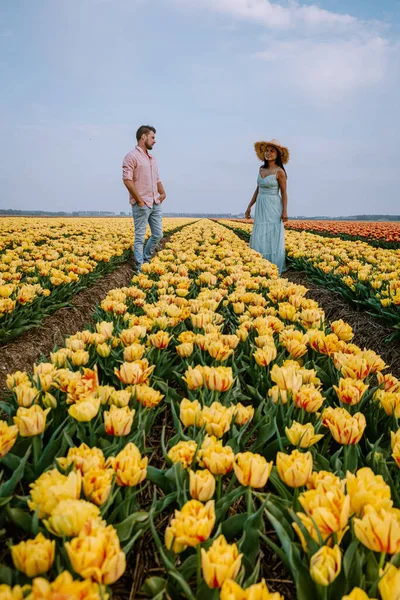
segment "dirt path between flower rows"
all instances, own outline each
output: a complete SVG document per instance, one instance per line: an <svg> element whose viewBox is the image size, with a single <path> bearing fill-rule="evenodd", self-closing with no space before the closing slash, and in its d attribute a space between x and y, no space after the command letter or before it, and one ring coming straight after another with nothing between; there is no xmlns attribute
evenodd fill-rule
<svg viewBox="0 0 400 600"><path fill-rule="evenodd" d="M385 342L385 340L393 333L393 329L383 324L376 318L363 310L357 310L348 304L341 294L326 289L322 286L312 282L305 272L290 269L282 276L297 284L303 285L309 289L307 296L317 301L325 313L327 322L342 319L351 325L355 334L353 342L362 348L372 349L380 355L389 367L387 371L400 379L400 341Z"/></svg>
<svg viewBox="0 0 400 600"><path fill-rule="evenodd" d="M53 314L45 318L39 327L28 331L0 348L0 392L6 388L6 375L17 370L31 371L34 363L43 355L48 355L53 349L55 345L63 346L65 337L83 329L91 322L92 315L96 306L107 294L109 290L129 285L133 275L133 263L125 262L112 272L99 279L91 286L86 288L70 299L71 307L61 308Z"/></svg>

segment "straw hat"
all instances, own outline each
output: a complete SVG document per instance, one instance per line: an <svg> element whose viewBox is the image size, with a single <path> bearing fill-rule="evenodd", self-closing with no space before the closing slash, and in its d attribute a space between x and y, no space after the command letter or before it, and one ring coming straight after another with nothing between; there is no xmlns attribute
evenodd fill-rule
<svg viewBox="0 0 400 600"><path fill-rule="evenodd" d="M270 141L260 141L255 143L254 145L257 156L261 161L265 161L265 150L268 145L273 146L279 150L283 164L286 164L289 160L290 154L288 148L284 146L277 139L273 139Z"/></svg>

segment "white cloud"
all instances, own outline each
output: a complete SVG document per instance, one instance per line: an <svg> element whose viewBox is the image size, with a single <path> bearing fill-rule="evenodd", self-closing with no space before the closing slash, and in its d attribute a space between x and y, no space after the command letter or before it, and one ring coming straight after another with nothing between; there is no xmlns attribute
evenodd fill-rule
<svg viewBox="0 0 400 600"><path fill-rule="evenodd" d="M346 14L335 13L321 8L316 5L302 5L292 1L286 6L277 2L273 3L268 0L172 0L179 6L187 8L191 6L197 8L230 15L235 18L258 22L271 29L292 29L299 25L305 25L312 28L331 27L347 27L358 22L355 18Z"/></svg>
<svg viewBox="0 0 400 600"><path fill-rule="evenodd" d="M284 69L283 77L291 85L316 102L334 102L346 99L355 92L370 86L376 86L384 81L392 51L389 41L379 36L363 39L353 37L346 39L333 39L325 41L306 39L299 39L291 41L274 41L271 49L257 54L258 58L271 63L275 63L278 68Z"/></svg>
<svg viewBox="0 0 400 600"><path fill-rule="evenodd" d="M274 2L267 0L170 0L180 7L203 9L228 15L236 20L251 21L268 29L268 36L263 41L264 47L255 55L267 63L265 75L277 89L288 88L293 93L299 93L314 104L332 104L347 100L355 93L361 90L383 84L390 69L391 60L398 55L399 46L383 37L384 24L374 21L363 21L353 16L323 9L315 4L305 5L293 0Z"/></svg>

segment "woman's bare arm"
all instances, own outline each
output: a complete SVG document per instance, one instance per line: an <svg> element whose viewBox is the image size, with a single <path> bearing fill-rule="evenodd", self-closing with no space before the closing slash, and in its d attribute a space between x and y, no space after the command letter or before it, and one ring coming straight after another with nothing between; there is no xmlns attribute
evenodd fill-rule
<svg viewBox="0 0 400 600"><path fill-rule="evenodd" d="M287 194L287 180L286 175L283 169L279 169L276 176L278 181L281 193L282 201L282 216L281 218L283 222L288 222L287 205L288 201Z"/></svg>
<svg viewBox="0 0 400 600"><path fill-rule="evenodd" d="M249 219L250 218L250 214L251 208L255 203L257 199L259 189L258 186L257 186L252 198L250 202L248 207L245 212L245 218Z"/></svg>

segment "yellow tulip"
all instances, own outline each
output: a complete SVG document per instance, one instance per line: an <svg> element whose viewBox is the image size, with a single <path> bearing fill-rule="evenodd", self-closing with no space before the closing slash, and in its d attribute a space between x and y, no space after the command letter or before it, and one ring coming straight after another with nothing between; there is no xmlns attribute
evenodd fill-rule
<svg viewBox="0 0 400 600"><path fill-rule="evenodd" d="M400 509L388 509L390 510L378 509L371 505L365 505L362 519L354 518L354 531L356 536L364 546L375 552L385 552L391 554L395 554L400 552Z"/></svg>
<svg viewBox="0 0 400 600"><path fill-rule="evenodd" d="M13 562L15 567L26 575L31 578L46 572L52 567L55 556L55 540L52 541L44 537L40 532L35 538L20 542L19 544L11 546L11 553Z"/></svg>
<svg viewBox="0 0 400 600"><path fill-rule="evenodd" d="M320 391L312 384L307 384L305 385L301 385L301 387L293 392L293 401L297 408L304 409L306 412L313 413L317 412L321 407L324 401L324 399Z"/></svg>
<svg viewBox="0 0 400 600"><path fill-rule="evenodd" d="M194 350L194 346L193 342L184 342L176 346L176 350L179 356L183 357L184 358L188 357L192 355Z"/></svg>
<svg viewBox="0 0 400 600"><path fill-rule="evenodd" d="M353 339L354 335L352 328L349 324L340 319L333 322L331 322L331 326L332 330L337 336L341 340L348 342Z"/></svg>
<svg viewBox="0 0 400 600"><path fill-rule="evenodd" d="M288 400L288 394L286 390L282 390L277 386L279 385L273 385L268 391L268 397L270 397L273 403L276 404L279 402L282 402L282 404L287 404Z"/></svg>
<svg viewBox="0 0 400 600"><path fill-rule="evenodd" d="M333 533L342 531L346 529L348 523L350 511L350 497L343 492L339 487L334 487L330 490L326 492L320 487L302 493L299 497L299 501L304 511L312 520L315 525L319 530L324 540Z"/></svg>
<svg viewBox="0 0 400 600"><path fill-rule="evenodd" d="M148 340L151 346L152 346L158 349L164 349L168 347L170 340L173 338L166 332L161 330L156 333L149 336Z"/></svg>
<svg viewBox="0 0 400 600"><path fill-rule="evenodd" d="M400 392L391 391L377 390L374 395L374 399L378 401L388 416L394 415L397 419L400 418Z"/></svg>
<svg viewBox="0 0 400 600"><path fill-rule="evenodd" d="M197 500L191 500L182 507L181 511L175 510L175 514L165 532L165 543L167 548L177 552L183 551L187 547L194 547L207 540L210 536L215 524L215 512L213 500L208 501L205 505Z"/></svg>
<svg viewBox="0 0 400 600"><path fill-rule="evenodd" d="M11 374L7 374L6 379L6 385L9 390L13 389L17 386L26 383L30 383L28 375L25 371L15 371L15 372Z"/></svg>
<svg viewBox="0 0 400 600"><path fill-rule="evenodd" d="M195 472L190 469L190 494L192 498L200 501L205 502L209 500L214 496L216 483L213 474L207 469L202 470L198 470Z"/></svg>
<svg viewBox="0 0 400 600"><path fill-rule="evenodd" d="M25 595L24 590L25 589L18 585L12 587L6 584L0 584L0 600L24 600Z"/></svg>
<svg viewBox="0 0 400 600"><path fill-rule="evenodd" d="M192 463L197 450L197 446L196 442L191 440L192 441L180 441L170 449L167 456L174 463L180 462L183 468L188 468Z"/></svg>
<svg viewBox="0 0 400 600"><path fill-rule="evenodd" d="M103 344L98 344L96 347L96 351L99 356L103 358L104 358L108 357L111 353L111 349L109 345L106 343L101 343Z"/></svg>
<svg viewBox="0 0 400 600"><path fill-rule="evenodd" d="M273 464L273 461L267 462L263 456L249 452L235 454L234 465L234 472L240 484L244 486L249 486L253 488L263 488L266 484L271 472Z"/></svg>
<svg viewBox="0 0 400 600"><path fill-rule="evenodd" d="M233 384L234 380L232 371L232 367L224 367L220 366L218 367L203 367L203 373L204 381L208 389L217 391L224 392L230 389Z"/></svg>
<svg viewBox="0 0 400 600"><path fill-rule="evenodd" d="M56 459L59 465L63 470L67 470L72 463L74 464L74 469L79 471L83 474L93 468L104 468L105 459L102 450L96 447L90 449L86 444L82 443L79 447L75 447L69 448L67 457L61 457Z"/></svg>
<svg viewBox="0 0 400 600"><path fill-rule="evenodd" d="M203 387L204 383L203 374L203 367L199 365L194 368L189 366L184 375L182 379L186 384L189 390L195 390L199 388Z"/></svg>
<svg viewBox="0 0 400 600"><path fill-rule="evenodd" d="M275 345L267 345L262 348L258 348L253 354L254 359L259 366L264 367L268 366L277 356L277 350Z"/></svg>
<svg viewBox="0 0 400 600"><path fill-rule="evenodd" d="M207 551L203 548L201 550L202 569L203 577L209 588L220 588L226 579L234 579L240 570L242 556L239 552L236 543L228 544L224 536L220 535L213 543Z"/></svg>
<svg viewBox="0 0 400 600"><path fill-rule="evenodd" d="M90 502L82 500L62 500L55 508L48 519L42 521L51 534L61 537L73 537L78 536L81 530L87 521L91 519L100 519L100 512L99 508Z"/></svg>
<svg viewBox="0 0 400 600"><path fill-rule="evenodd" d="M191 401L185 398L180 402L180 419L184 426L187 427L192 426L197 424L201 410L201 406L198 400Z"/></svg>
<svg viewBox="0 0 400 600"><path fill-rule="evenodd" d="M116 406L112 405L109 412L105 411L103 416L104 418L104 423L106 434L123 437L129 434L131 430L135 413L134 409L130 410L128 406L117 408Z"/></svg>
<svg viewBox="0 0 400 600"><path fill-rule="evenodd" d="M73 580L71 573L67 571L63 571L53 582L49 582L46 578L35 578L32 583L32 591L26 600L53 600L58 599L81 600L108 600L109 596L102 587L100 591L100 586L89 579L83 581Z"/></svg>
<svg viewBox="0 0 400 600"><path fill-rule="evenodd" d="M339 387L333 386L340 401L344 403L349 405L353 405L358 404L361 400L363 395L369 386L365 384L362 380L359 380L351 378L341 378L339 381Z"/></svg>
<svg viewBox="0 0 400 600"><path fill-rule="evenodd" d="M119 369L114 368L114 372L117 377L121 381L126 384L134 384L147 383L150 376L155 367L155 364L149 367L147 359L143 359L133 362L124 362Z"/></svg>
<svg viewBox="0 0 400 600"><path fill-rule="evenodd" d="M81 366L86 365L89 361L89 352L85 350L77 350L76 352L72 352L70 355L70 359L74 366Z"/></svg>
<svg viewBox="0 0 400 600"><path fill-rule="evenodd" d="M247 422L252 420L254 415L254 407L250 406L245 406L238 402L234 408L235 423L240 426L244 426Z"/></svg>
<svg viewBox="0 0 400 600"><path fill-rule="evenodd" d="M101 507L105 503L108 498L111 491L113 475L112 469L93 468L87 471L83 477L82 486L86 499Z"/></svg>
<svg viewBox="0 0 400 600"><path fill-rule="evenodd" d="M125 389L121 390L115 390L110 393L108 401L110 405L113 405L119 408L124 407L128 405L132 397L132 393L131 389Z"/></svg>
<svg viewBox="0 0 400 600"><path fill-rule="evenodd" d="M312 456L310 452L302 453L297 450L293 450L289 455L282 452L277 452L276 465L279 476L284 483L289 486L294 488L302 486L306 484L311 474L313 466Z"/></svg>
<svg viewBox="0 0 400 600"><path fill-rule="evenodd" d="M139 384L132 386L132 392L133 394L141 405L147 408L152 408L159 405L161 401L165 396L158 391L146 384Z"/></svg>
<svg viewBox="0 0 400 600"><path fill-rule="evenodd" d="M275 364L272 368L270 372L271 380L277 384L280 390L289 391L294 391L299 390L302 384L302 380L301 376L296 368L292 367L280 367Z"/></svg>
<svg viewBox="0 0 400 600"><path fill-rule="evenodd" d="M284 598L279 592L269 592L268 588L264 579L259 583L252 585L245 590L232 579L227 579L223 583L220 594L220 600L284 600Z"/></svg>
<svg viewBox="0 0 400 600"><path fill-rule="evenodd" d="M42 434L45 429L46 423L46 418L51 409L47 408L45 411L38 405L34 405L29 408L20 407L17 411L16 415L13 419L18 428L19 432L22 437L30 437Z"/></svg>
<svg viewBox="0 0 400 600"><path fill-rule="evenodd" d="M315 554L313 554L310 560L310 574L313 580L320 585L327 586L333 582L339 574L341 570L341 552L339 546L337 544L332 548L323 545Z"/></svg>
<svg viewBox="0 0 400 600"><path fill-rule="evenodd" d="M353 417L345 408L337 408L327 407L322 414L322 422L324 426L328 427L335 441L344 445L351 445L359 442L364 432L366 425L365 415L359 412L354 414Z"/></svg>
<svg viewBox="0 0 400 600"><path fill-rule="evenodd" d="M214 436L211 437L207 436L204 441L201 448L198 453L198 459L200 466L204 466L214 475L224 475L233 470L234 456L233 449L229 446L222 446L222 441L217 441Z"/></svg>
<svg viewBox="0 0 400 600"><path fill-rule="evenodd" d="M369 373L370 369L368 366L367 361L361 356L363 355L346 354L339 352L334 354L334 362L335 368L341 372L343 377L350 377L354 379L360 380L364 380Z"/></svg>
<svg viewBox="0 0 400 600"><path fill-rule="evenodd" d="M108 403L111 395L113 392L117 392L113 386L105 385L103 386L98 386L95 391L95 397L101 398L100 399L101 405L104 405Z"/></svg>
<svg viewBox="0 0 400 600"><path fill-rule="evenodd" d="M381 579L379 580L378 587L382 600L399 600L400 596L400 568L396 568L393 564L387 563L384 569L381 569L379 574L380 574Z"/></svg>
<svg viewBox="0 0 400 600"><path fill-rule="evenodd" d="M71 472L66 476L62 474L56 469L52 469L43 473L36 481L30 484L31 490L30 494L31 498L27 503L31 511L35 511L39 506L39 518L41 519L51 515L57 504L63 500L72 499L79 499L81 491L82 479L80 472Z"/></svg>
<svg viewBox="0 0 400 600"><path fill-rule="evenodd" d="M313 445L319 441L324 436L321 434L315 434L313 425L310 422L304 425L295 421L290 428L286 427L285 430L286 436L290 443L295 446L300 446L300 448L307 448Z"/></svg>
<svg viewBox="0 0 400 600"><path fill-rule="evenodd" d="M342 480L331 472L322 470L318 472L313 471L306 485L308 489L316 489L321 490L325 492L331 491L335 491L335 487L343 492L344 492L346 480Z"/></svg>
<svg viewBox="0 0 400 600"><path fill-rule="evenodd" d="M137 485L145 479L147 475L147 471L148 457L142 457L138 448L132 443L128 443L122 451L118 453L116 457L110 457L107 461L107 466L110 466L116 474L116 481L117 485L127 487L132 487Z"/></svg>
<svg viewBox="0 0 400 600"><path fill-rule="evenodd" d="M100 398L96 398L93 394L92 396L73 405L69 407L68 412L74 419L80 422L88 422L97 416L100 406Z"/></svg>
<svg viewBox="0 0 400 600"><path fill-rule="evenodd" d="M114 328L114 323L111 321L103 321L101 322L96 324L96 329L98 333L102 335L107 339L112 337Z"/></svg>
<svg viewBox="0 0 400 600"><path fill-rule="evenodd" d="M78 537L73 538L70 542L65 543L65 547L73 569L77 573L84 578L90 578L95 581L106 585L110 585L119 579L125 571L126 563L126 558L124 553L121 549L119 539L116 530L110 525L106 527L98 524L94 521L89 521L81 531Z"/></svg>
<svg viewBox="0 0 400 600"><path fill-rule="evenodd" d="M17 425L13 425L9 426L6 422L1 420L0 423L0 458L4 457L11 450L15 443L17 439L18 435L18 429Z"/></svg>
<svg viewBox="0 0 400 600"><path fill-rule="evenodd" d="M13 390L15 392L18 405L26 408L30 407L39 393L36 387L32 387L31 382L22 383L14 387Z"/></svg>
<svg viewBox="0 0 400 600"><path fill-rule="evenodd" d="M389 486L383 479L382 475L376 475L369 467L359 468L355 475L347 471L347 493L350 497L351 501L351 511L358 516L362 516L364 507L369 504L373 505L376 510L382 508L386 510L391 509L393 503L391 499L391 491Z"/></svg>
<svg viewBox="0 0 400 600"><path fill-rule="evenodd" d="M351 592L351 593L346 595L342 597L342 600L375 600L377 599L372 599L368 596L366 592L361 589L362 588L355 587Z"/></svg>
<svg viewBox="0 0 400 600"><path fill-rule="evenodd" d="M220 438L230 429L233 413L232 409L224 406L218 402L214 402L210 407L204 406L199 415L198 423L200 427L206 426L204 427L208 435L214 435L218 438Z"/></svg>

